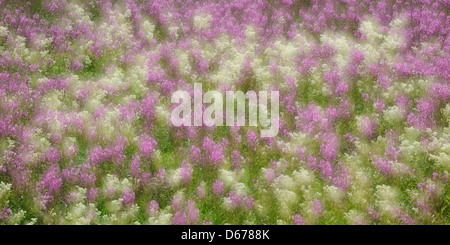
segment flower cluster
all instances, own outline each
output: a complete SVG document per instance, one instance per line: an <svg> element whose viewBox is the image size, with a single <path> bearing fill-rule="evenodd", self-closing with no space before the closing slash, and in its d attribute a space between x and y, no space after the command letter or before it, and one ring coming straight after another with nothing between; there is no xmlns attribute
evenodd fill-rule
<svg viewBox="0 0 450 245"><path fill-rule="evenodd" d="M449 2L438 0L386 1L358 0L315 0L309 1L275 0L203 1L181 0L116 1L108 0L76 1L68 0L0 1L0 224L370 224L445 224L450 222L450 29ZM170 121L172 94L179 89L194 94L194 83L201 83L204 89L223 91L280 91L279 135L269 138L260 136L261 126L173 126Z"/></svg>

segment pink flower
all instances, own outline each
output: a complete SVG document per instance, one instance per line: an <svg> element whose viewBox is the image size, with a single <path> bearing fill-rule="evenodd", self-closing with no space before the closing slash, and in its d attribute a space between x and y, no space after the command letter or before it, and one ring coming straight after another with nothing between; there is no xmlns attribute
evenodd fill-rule
<svg viewBox="0 0 450 245"><path fill-rule="evenodd" d="M367 139L371 139L376 136L378 127L378 123L374 120L369 118L369 117L366 116L361 119L359 130L364 134L364 135Z"/></svg>
<svg viewBox="0 0 450 245"><path fill-rule="evenodd" d="M135 194L132 190L128 189L126 190L125 191L125 192L122 197L123 198L123 202L125 206L130 206L134 204L135 200Z"/></svg>
<svg viewBox="0 0 450 245"><path fill-rule="evenodd" d="M186 213L182 212L179 212L179 211L175 213L173 220L173 225L187 225L187 218Z"/></svg>
<svg viewBox="0 0 450 245"><path fill-rule="evenodd" d="M191 176L192 170L191 166L188 161L183 161L181 168L181 176L183 184L188 185L191 180Z"/></svg>
<svg viewBox="0 0 450 245"><path fill-rule="evenodd" d="M151 216L156 216L160 209L158 202L156 200L152 200L154 201L151 201L148 207L148 211Z"/></svg>
<svg viewBox="0 0 450 245"><path fill-rule="evenodd" d="M250 147L250 149L255 150L257 149L258 140L258 136L257 135L254 131L250 130L248 131L247 132L247 141Z"/></svg>
<svg viewBox="0 0 450 245"><path fill-rule="evenodd" d="M187 223L191 225L199 224L200 222L200 211L196 206L196 205L195 201L191 200L189 200L186 208L187 216Z"/></svg>
<svg viewBox="0 0 450 245"><path fill-rule="evenodd" d="M231 157L233 162L233 169L240 169L241 167L241 161L242 155L241 157L240 151L236 150L234 150Z"/></svg>
<svg viewBox="0 0 450 245"><path fill-rule="evenodd" d="M206 196L206 191L204 187L200 186L198 186L197 189L197 195L198 199L203 200Z"/></svg>
<svg viewBox="0 0 450 245"><path fill-rule="evenodd" d="M225 192L223 182L219 180L217 180L213 183L213 187L212 189L213 193L217 196L222 196L224 193Z"/></svg>
<svg viewBox="0 0 450 245"><path fill-rule="evenodd" d="M141 151L143 156L149 158L151 157L153 153L157 148L157 144L156 140L151 137L147 135L142 135L141 140Z"/></svg>
<svg viewBox="0 0 450 245"><path fill-rule="evenodd" d="M295 225L304 225L304 223L302 215L298 214L297 214L293 216L292 217L292 224Z"/></svg>
<svg viewBox="0 0 450 245"><path fill-rule="evenodd" d="M314 199L314 200L310 202L311 207L314 212L318 215L321 215L323 211L323 207L321 203L318 199Z"/></svg>

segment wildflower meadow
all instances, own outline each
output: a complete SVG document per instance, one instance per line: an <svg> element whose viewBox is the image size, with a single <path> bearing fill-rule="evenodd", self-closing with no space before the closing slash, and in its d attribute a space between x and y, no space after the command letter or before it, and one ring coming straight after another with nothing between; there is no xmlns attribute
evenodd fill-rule
<svg viewBox="0 0 450 245"><path fill-rule="evenodd" d="M60 225L64 224L255 225L377 225L450 224L450 0L319 0L305 1L283 0L122 0L0 0L0 224ZM173 120L181 103L185 103L184 116L177 123ZM226 106L228 92L245 96ZM177 91L188 97L182 101L173 98ZM207 97L208 91L216 91L217 96ZM275 130L264 136L267 128Z"/></svg>

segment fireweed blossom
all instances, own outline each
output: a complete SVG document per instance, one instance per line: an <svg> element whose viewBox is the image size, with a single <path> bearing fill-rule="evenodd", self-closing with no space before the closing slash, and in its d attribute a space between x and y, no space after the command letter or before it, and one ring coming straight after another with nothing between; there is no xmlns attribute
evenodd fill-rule
<svg viewBox="0 0 450 245"><path fill-rule="evenodd" d="M56 0L20 1L0 1L0 224L307 224L446 224L450 222L449 182L450 162L450 22L448 1L433 0L427 1L317 0L308 2L284 0L214 1L164 0L86 1Z"/></svg>

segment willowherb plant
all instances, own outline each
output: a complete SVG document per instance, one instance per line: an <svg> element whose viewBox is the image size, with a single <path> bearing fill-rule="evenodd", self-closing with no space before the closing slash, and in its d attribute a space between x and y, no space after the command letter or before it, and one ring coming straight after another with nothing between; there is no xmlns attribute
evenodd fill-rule
<svg viewBox="0 0 450 245"><path fill-rule="evenodd" d="M449 2L436 0L424 1L317 0L307 3L289 0L209 1L164 0L89 1L49 0L30 3L20 1L0 1L0 224L307 224L446 224L450 222L450 184L450 41ZM184 115L181 123L172 121L174 111ZM276 134L263 134L268 127L275 129ZM181 93L186 100L172 99Z"/></svg>

